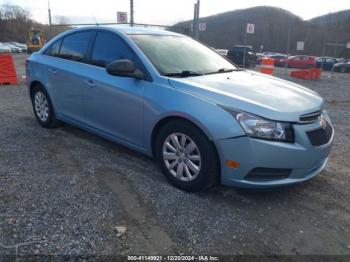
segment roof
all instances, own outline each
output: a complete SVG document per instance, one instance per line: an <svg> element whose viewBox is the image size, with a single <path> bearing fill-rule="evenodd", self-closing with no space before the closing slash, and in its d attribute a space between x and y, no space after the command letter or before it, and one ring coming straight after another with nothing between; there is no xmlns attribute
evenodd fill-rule
<svg viewBox="0 0 350 262"><path fill-rule="evenodd" d="M118 31L122 31L123 33L131 35L132 34L143 34L162 35L179 35L179 34L172 32L166 30L153 28L139 27L134 27L122 25L119 26L117 25L113 26L107 26L107 28L112 28Z"/></svg>
<svg viewBox="0 0 350 262"><path fill-rule="evenodd" d="M100 26L85 26L81 27L71 30L72 31L78 31L84 29L105 29L118 31L128 35L144 34L155 35L166 35L181 36L181 35L176 33L165 30L153 28L138 27L138 26L133 27L126 25L104 25Z"/></svg>

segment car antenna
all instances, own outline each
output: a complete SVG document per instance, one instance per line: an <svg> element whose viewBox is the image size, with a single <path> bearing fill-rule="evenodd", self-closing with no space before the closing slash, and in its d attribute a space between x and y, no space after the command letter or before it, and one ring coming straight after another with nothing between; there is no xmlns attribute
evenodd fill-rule
<svg viewBox="0 0 350 262"><path fill-rule="evenodd" d="M93 15L92 15L95 21L97 27L98 25L99 27L99 24L95 16Z"/></svg>

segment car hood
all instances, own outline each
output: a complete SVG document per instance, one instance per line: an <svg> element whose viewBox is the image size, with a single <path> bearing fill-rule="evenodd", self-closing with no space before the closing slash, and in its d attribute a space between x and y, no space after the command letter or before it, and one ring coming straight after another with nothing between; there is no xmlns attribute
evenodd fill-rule
<svg viewBox="0 0 350 262"><path fill-rule="evenodd" d="M302 86L277 78L246 70L230 72L229 73L217 74L184 78L169 78L170 85L174 88L217 104L221 106L240 110L261 116L273 120L297 122L301 115L317 111L321 109L323 105L323 99L316 93Z"/></svg>

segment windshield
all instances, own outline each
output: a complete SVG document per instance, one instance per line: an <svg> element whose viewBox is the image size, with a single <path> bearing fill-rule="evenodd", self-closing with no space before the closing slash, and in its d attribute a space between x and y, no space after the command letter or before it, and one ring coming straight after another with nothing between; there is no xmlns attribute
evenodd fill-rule
<svg viewBox="0 0 350 262"><path fill-rule="evenodd" d="M178 77L195 76L199 75L229 72L238 69L235 66L209 48L202 44L187 37L177 36L151 35L132 35L131 37L134 41L145 54L161 75Z"/></svg>

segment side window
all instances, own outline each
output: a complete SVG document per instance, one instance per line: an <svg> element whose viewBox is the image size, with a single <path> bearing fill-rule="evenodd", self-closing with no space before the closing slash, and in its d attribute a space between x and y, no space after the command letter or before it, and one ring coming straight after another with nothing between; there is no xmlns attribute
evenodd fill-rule
<svg viewBox="0 0 350 262"><path fill-rule="evenodd" d="M45 51L45 55L58 57L59 55L59 51L61 44L62 40L59 40L54 43Z"/></svg>
<svg viewBox="0 0 350 262"><path fill-rule="evenodd" d="M130 48L120 37L112 33L103 31L99 31L96 36L94 47L92 53L92 64L101 67L105 67L110 63L116 60L123 59L128 59L134 62L136 67L140 68L140 63L133 51Z"/></svg>
<svg viewBox="0 0 350 262"><path fill-rule="evenodd" d="M89 32L85 32L75 33L71 35L64 37L60 52L60 57L66 59L81 62L86 54L91 36L91 31L87 31Z"/></svg>

